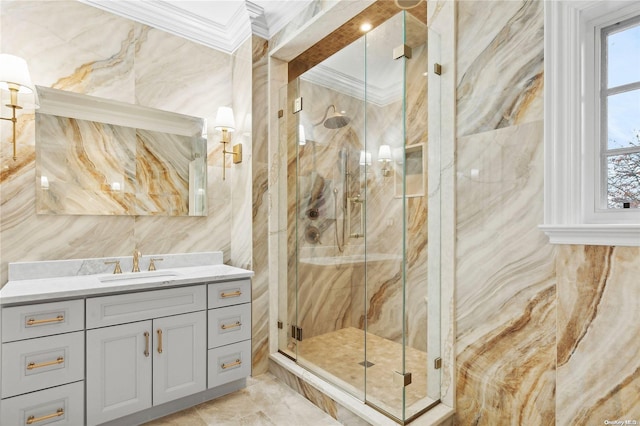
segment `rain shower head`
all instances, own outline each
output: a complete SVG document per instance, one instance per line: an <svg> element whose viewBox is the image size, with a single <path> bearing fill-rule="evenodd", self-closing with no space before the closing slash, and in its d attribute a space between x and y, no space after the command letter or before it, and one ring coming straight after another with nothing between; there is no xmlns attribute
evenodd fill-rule
<svg viewBox="0 0 640 426"><path fill-rule="evenodd" d="M314 125L319 125L321 122L327 129L336 129L341 128L345 126L349 123L351 119L347 116L337 111L333 104L328 106L326 110L323 119ZM334 113L328 116L330 108L333 108Z"/></svg>
<svg viewBox="0 0 640 426"><path fill-rule="evenodd" d="M335 114L327 118L324 122L324 127L331 129L336 129L341 128L347 125L350 121L349 117L342 114L336 112Z"/></svg>

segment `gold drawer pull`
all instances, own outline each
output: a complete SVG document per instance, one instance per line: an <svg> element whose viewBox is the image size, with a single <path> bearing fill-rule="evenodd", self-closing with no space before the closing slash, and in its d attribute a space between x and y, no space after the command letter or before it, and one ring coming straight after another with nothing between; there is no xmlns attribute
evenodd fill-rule
<svg viewBox="0 0 640 426"><path fill-rule="evenodd" d="M149 347L150 339L149 341L150 336L149 332L144 332L145 342L145 346L144 355L145 357L149 357L150 353L149 351Z"/></svg>
<svg viewBox="0 0 640 426"><path fill-rule="evenodd" d="M235 322L237 323L229 324L222 324L220 329L225 330L239 327L242 325L240 321Z"/></svg>
<svg viewBox="0 0 640 426"><path fill-rule="evenodd" d="M157 330L158 340L158 345L157 350L160 355L163 351L162 344L162 330L160 329Z"/></svg>
<svg viewBox="0 0 640 426"><path fill-rule="evenodd" d="M236 291L229 293L222 293L219 295L223 298L234 297L238 297L242 295L242 293L240 290L236 290Z"/></svg>
<svg viewBox="0 0 640 426"><path fill-rule="evenodd" d="M228 364L224 364L224 363L221 365L222 369L227 369L233 367L238 366L242 364L242 362L240 359L236 359L236 361L232 363Z"/></svg>
<svg viewBox="0 0 640 426"><path fill-rule="evenodd" d="M49 323L60 322L64 321L64 317L63 315L59 315L55 318L53 318L38 320L33 319L35 318L31 318L26 321L26 325L29 326L43 324Z"/></svg>
<svg viewBox="0 0 640 426"><path fill-rule="evenodd" d="M60 364L64 363L64 359L63 357L59 357L55 360L41 363L37 364L32 362L27 365L27 369L29 370L33 370L33 369L45 367L53 365Z"/></svg>
<svg viewBox="0 0 640 426"><path fill-rule="evenodd" d="M63 408L59 408L56 412L56 413L51 414L40 417L37 418L33 416L29 416L27 419L26 424L31 424L42 421L57 417L63 416L64 414L64 410Z"/></svg>

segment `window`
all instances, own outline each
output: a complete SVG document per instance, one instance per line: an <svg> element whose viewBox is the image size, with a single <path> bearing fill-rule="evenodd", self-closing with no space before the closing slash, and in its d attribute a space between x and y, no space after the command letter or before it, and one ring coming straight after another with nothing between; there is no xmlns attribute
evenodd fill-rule
<svg viewBox="0 0 640 426"><path fill-rule="evenodd" d="M640 16L605 27L601 30L600 55L601 84L600 91L600 120L601 124L600 153L600 208L615 209L640 208Z"/></svg>
<svg viewBox="0 0 640 426"><path fill-rule="evenodd" d="M544 224L539 227L546 232L552 243L640 246L640 2L596 1L585 2L565 1L554 1L545 3L545 211Z"/></svg>

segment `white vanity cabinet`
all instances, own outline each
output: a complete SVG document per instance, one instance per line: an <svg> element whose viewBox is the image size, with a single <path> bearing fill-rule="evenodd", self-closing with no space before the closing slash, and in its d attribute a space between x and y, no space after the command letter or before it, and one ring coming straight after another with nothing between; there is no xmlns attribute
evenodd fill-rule
<svg viewBox="0 0 640 426"><path fill-rule="evenodd" d="M87 299L87 327L107 326L87 330L87 423L92 426L205 390L206 384L206 285L200 285L128 294L91 298ZM119 325L109 325L115 322L136 321Z"/></svg>
<svg viewBox="0 0 640 426"><path fill-rule="evenodd" d="M2 351L1 380L0 425L21 425L38 424L75 426L84 423L84 371L85 367L84 346L84 301L71 301L15 306L2 309Z"/></svg>
<svg viewBox="0 0 640 426"><path fill-rule="evenodd" d="M21 277L8 282L0 291L0 426L45 425L51 426L114 425L137 425L242 389L251 370L251 271L222 264L222 252L162 256L168 266L174 261L173 269L127 274L68 275L61 271L96 270L110 259L60 261L50 264L53 271L50 278L42 279L42 263L9 264L9 269Z"/></svg>
<svg viewBox="0 0 640 426"><path fill-rule="evenodd" d="M208 387L213 388L242 378L251 374L251 289L250 280L239 280L224 283L210 284L208 291L208 340Z"/></svg>

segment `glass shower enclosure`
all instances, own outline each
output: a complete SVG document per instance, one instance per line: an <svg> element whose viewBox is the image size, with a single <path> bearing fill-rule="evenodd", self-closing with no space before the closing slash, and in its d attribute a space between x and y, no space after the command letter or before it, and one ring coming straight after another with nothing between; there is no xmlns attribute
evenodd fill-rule
<svg viewBox="0 0 640 426"><path fill-rule="evenodd" d="M428 142L427 27L425 21L407 11L402 11L289 83L280 95L287 125L281 131L287 139L288 163L287 196L287 283L280 286L279 305L279 350L305 368L401 423L408 422L437 403L440 396L438 283L428 284L428 237L427 148Z"/></svg>

